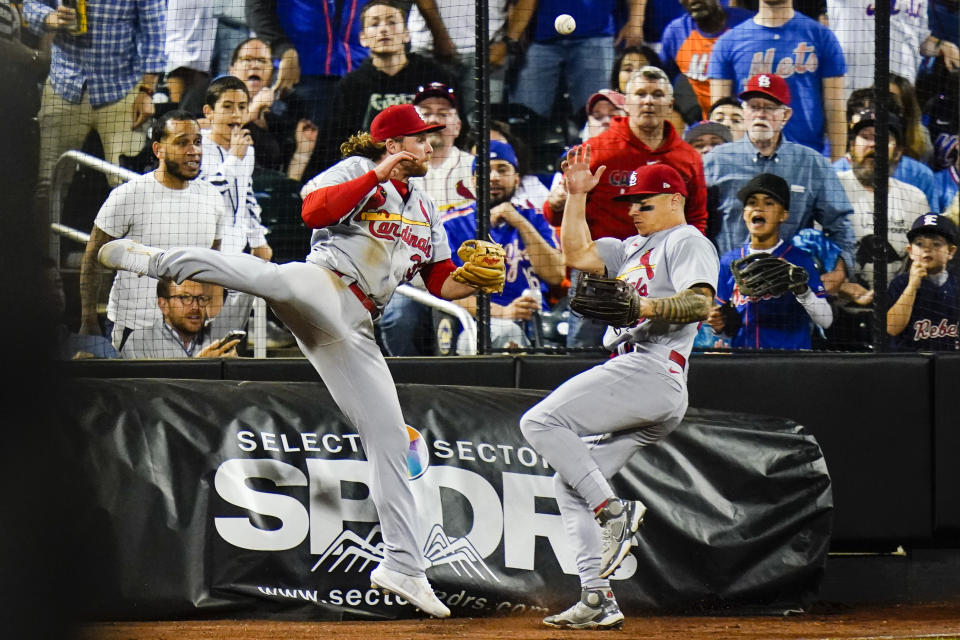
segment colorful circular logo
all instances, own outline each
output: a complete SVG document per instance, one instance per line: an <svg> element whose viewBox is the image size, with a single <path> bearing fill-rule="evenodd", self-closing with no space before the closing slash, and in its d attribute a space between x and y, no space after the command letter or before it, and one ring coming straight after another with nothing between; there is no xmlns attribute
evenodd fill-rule
<svg viewBox="0 0 960 640"><path fill-rule="evenodd" d="M428 445L425 439L419 431L408 425L406 426L409 439L408 458L408 472L410 480L416 479L423 475L429 467L430 463L430 454Z"/></svg>

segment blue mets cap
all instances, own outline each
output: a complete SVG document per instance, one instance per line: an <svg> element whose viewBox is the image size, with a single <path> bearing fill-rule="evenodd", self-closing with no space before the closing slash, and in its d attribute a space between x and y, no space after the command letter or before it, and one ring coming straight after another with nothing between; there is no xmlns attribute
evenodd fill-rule
<svg viewBox="0 0 960 640"><path fill-rule="evenodd" d="M505 142L494 140L490 140L490 160L502 160L511 164L515 169L519 170L517 157L511 145ZM474 157L473 166L473 171L476 172L477 161Z"/></svg>

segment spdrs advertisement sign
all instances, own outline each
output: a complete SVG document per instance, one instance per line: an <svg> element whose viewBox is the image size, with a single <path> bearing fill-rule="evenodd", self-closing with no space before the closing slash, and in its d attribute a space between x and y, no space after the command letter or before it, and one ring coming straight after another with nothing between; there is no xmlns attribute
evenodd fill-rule
<svg viewBox="0 0 960 640"><path fill-rule="evenodd" d="M93 483L97 508L108 521L109 580L97 602L105 615L170 617L222 612L264 615L279 611L311 618L404 617L415 613L404 600L370 589L369 573L382 558L383 546L362 443L321 384L159 380L80 380L71 384L62 420L78 460ZM826 559L832 506L829 477L818 445L800 426L776 419L691 409L684 424L663 442L638 452L614 482L621 495L641 498L650 509L632 552L612 577L623 609L711 607L797 607L814 595ZM522 439L519 418L544 392L480 388L403 385L397 387L407 423L409 480L417 501L423 550L432 584L455 616L550 610L569 605L579 594L574 555L556 505L552 468Z"/></svg>

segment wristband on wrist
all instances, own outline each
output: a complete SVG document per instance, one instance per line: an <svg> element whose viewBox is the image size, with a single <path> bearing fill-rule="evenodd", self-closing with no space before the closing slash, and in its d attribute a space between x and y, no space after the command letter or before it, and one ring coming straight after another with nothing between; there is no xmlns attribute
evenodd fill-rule
<svg viewBox="0 0 960 640"><path fill-rule="evenodd" d="M508 54L513 56L517 55L522 52L522 46L520 41L504 36L503 41L506 45Z"/></svg>
<svg viewBox="0 0 960 640"><path fill-rule="evenodd" d="M138 92L146 94L151 97L155 94L155 90L145 85L140 84L137 88Z"/></svg>

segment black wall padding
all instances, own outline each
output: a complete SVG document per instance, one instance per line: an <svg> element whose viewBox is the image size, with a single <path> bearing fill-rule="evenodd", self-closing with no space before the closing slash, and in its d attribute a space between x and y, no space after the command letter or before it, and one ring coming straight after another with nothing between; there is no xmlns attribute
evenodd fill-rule
<svg viewBox="0 0 960 640"><path fill-rule="evenodd" d="M956 543L960 530L960 435L960 354L797 354L696 354L690 359L690 406L780 416L796 420L817 437L832 471L837 512L834 527L835 542L907 542L912 541ZM549 355L433 358L388 358L395 382L551 389L570 377L607 359L599 355L553 356ZM241 380L316 381L318 377L305 359L227 360L209 362L187 361L128 362L86 361L64 363L64 370L70 376L221 378Z"/></svg>
<svg viewBox="0 0 960 640"><path fill-rule="evenodd" d="M280 610L307 619L391 618L415 615L410 607L390 606L369 588L368 573L379 560L381 540L367 486L370 471L350 426L319 383L133 379L85 379L74 381L60 399L57 437L66 439L83 481L95 496L86 527L95 529L97 573L88 614L103 619L265 616ZM825 567L832 513L830 477L816 440L795 422L694 408L670 437L637 453L614 482L623 496L642 498L650 508L635 551L624 561L613 580L620 604L627 613L645 609L782 611L809 603L815 595ZM542 391L403 384L397 387L407 423L420 431L411 455L430 466L410 484L417 498L430 580L457 617L524 611L544 613L566 607L580 595L574 553L557 512L551 470L526 443L517 425L522 414L545 395Z"/></svg>
<svg viewBox="0 0 960 640"><path fill-rule="evenodd" d="M960 355L939 354L934 358L935 384L933 391L934 414L935 470L934 481L935 491L936 527L938 534L960 537Z"/></svg>
<svg viewBox="0 0 960 640"><path fill-rule="evenodd" d="M834 533L835 540L887 540L903 542L913 539L928 539L933 535L932 436L932 415L933 366L930 358L922 355L848 355L798 354L780 358L755 355L695 358L691 366L689 382L691 406L786 417L805 425L820 443L832 475L836 510Z"/></svg>

